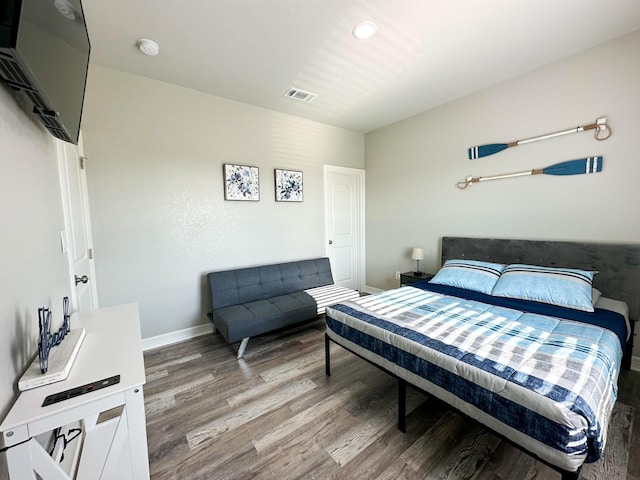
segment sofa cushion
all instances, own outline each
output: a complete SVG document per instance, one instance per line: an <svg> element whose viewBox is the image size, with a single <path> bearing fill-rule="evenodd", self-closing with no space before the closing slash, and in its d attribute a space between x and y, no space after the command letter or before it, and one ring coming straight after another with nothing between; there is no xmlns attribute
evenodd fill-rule
<svg viewBox="0 0 640 480"><path fill-rule="evenodd" d="M333 279L331 271L330 263L328 258L321 258L317 259L299 261L300 274L303 290L326 285L333 284Z"/></svg>
<svg viewBox="0 0 640 480"><path fill-rule="evenodd" d="M303 285L300 268L300 262L292 262L286 263L280 265L284 293L288 293L303 290L302 284Z"/></svg>
<svg viewBox="0 0 640 480"><path fill-rule="evenodd" d="M254 301L238 305L233 305L213 310L212 319L215 326L229 343L236 342L244 338L261 334L299 322L313 318L317 315L315 300L309 295L301 291L266 299Z"/></svg>
<svg viewBox="0 0 640 480"><path fill-rule="evenodd" d="M208 274L207 276L214 309L241 303L239 296L239 292L236 271L223 271Z"/></svg>

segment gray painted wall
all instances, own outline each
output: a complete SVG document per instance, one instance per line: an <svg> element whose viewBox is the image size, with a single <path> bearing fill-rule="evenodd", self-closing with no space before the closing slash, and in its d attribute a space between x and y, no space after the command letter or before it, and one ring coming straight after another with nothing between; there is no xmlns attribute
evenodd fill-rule
<svg viewBox="0 0 640 480"><path fill-rule="evenodd" d="M2 228L0 239L0 387L0 420L4 417L13 403L17 392L17 381L37 350L38 307L53 308L55 322L53 330L58 328L62 317L62 297L69 294L67 260L61 251L60 234L64 226L56 151L53 137L34 119L26 112L31 108L25 104L23 109L15 100L12 93L4 84L0 84L0 205L0 221ZM0 479L7 478L4 455L0 455Z"/></svg>
<svg viewBox="0 0 640 480"><path fill-rule="evenodd" d="M102 307L129 302L139 302L143 337L147 338L207 323L203 314L209 310L209 299L205 292L204 273L215 270L321 256L325 253L322 164L364 168L364 135L212 96L160 82L92 65L87 88L83 126L84 149L88 159L88 183L92 216L99 300ZM261 198L259 202L232 202L224 200L222 170L225 163L259 166ZM302 170L304 175L304 203L276 203L274 199L274 168Z"/></svg>
<svg viewBox="0 0 640 480"><path fill-rule="evenodd" d="M638 158L638 124L640 109L640 32L621 38L366 135L365 139L367 182L367 285L382 289L398 285L393 272L412 270L416 263L410 260L410 248L418 246L425 249L424 271L435 271L439 266L440 238L444 236L464 236L620 242L640 242L640 202L637 197L640 162ZM479 176L533 169L592 155L604 155L603 173L563 177L544 175L476 184L463 191L453 186L468 175ZM613 129L613 136L604 142L597 142L589 131L519 146L482 159L467 160L467 149L475 145L507 142L591 123L599 116L607 116Z"/></svg>

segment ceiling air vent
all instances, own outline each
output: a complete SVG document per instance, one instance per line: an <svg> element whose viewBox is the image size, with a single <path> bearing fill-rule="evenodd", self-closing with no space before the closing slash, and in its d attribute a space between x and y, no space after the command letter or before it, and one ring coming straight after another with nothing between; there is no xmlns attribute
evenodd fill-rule
<svg viewBox="0 0 640 480"><path fill-rule="evenodd" d="M318 95L313 93L293 87L285 92L284 96L287 97L303 101L308 103L314 100Z"/></svg>

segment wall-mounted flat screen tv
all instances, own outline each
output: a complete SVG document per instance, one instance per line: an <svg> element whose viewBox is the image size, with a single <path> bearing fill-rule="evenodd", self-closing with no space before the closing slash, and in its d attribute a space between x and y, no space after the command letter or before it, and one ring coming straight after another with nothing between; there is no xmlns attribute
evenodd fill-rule
<svg viewBox="0 0 640 480"><path fill-rule="evenodd" d="M54 136L68 142L77 144L80 126L90 51L90 43L80 0L1 0L0 5L0 77L13 88L24 92L33 104L33 111Z"/></svg>

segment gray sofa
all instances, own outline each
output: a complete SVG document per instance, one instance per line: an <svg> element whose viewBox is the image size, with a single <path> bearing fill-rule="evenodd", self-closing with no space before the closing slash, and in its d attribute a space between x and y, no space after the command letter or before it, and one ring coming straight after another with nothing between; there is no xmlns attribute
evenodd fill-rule
<svg viewBox="0 0 640 480"><path fill-rule="evenodd" d="M208 315L214 326L214 331L219 331L228 343L241 342L237 357L242 358L249 338L258 335L315 318L324 311L324 306L360 296L357 291L334 285L328 257L312 259L207 273L207 278L211 299L212 311Z"/></svg>

